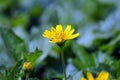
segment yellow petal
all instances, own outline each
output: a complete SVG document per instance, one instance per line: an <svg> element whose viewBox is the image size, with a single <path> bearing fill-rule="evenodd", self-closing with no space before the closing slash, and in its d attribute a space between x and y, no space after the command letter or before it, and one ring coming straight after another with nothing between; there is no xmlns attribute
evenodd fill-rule
<svg viewBox="0 0 120 80"><path fill-rule="evenodd" d="M76 29L72 29L69 33L69 35L73 34L73 33L75 30Z"/></svg>
<svg viewBox="0 0 120 80"><path fill-rule="evenodd" d="M56 28L56 30L62 32L63 31L62 26L63 25L57 25Z"/></svg>
<svg viewBox="0 0 120 80"><path fill-rule="evenodd" d="M55 32L56 31L54 27L51 27L51 32Z"/></svg>
<svg viewBox="0 0 120 80"><path fill-rule="evenodd" d="M67 25L67 27L64 32L66 34L68 34L71 29L71 25Z"/></svg>
<svg viewBox="0 0 120 80"><path fill-rule="evenodd" d="M89 72L87 72L87 76L88 80L94 80L94 79L91 73Z"/></svg>
<svg viewBox="0 0 120 80"><path fill-rule="evenodd" d="M51 32L47 30L46 31L45 29L44 34L51 34Z"/></svg>
<svg viewBox="0 0 120 80"><path fill-rule="evenodd" d="M73 39L79 36L79 33L77 33L75 34L70 36L69 39Z"/></svg>
<svg viewBox="0 0 120 80"><path fill-rule="evenodd" d="M101 73L100 71L100 73L96 79L97 80L108 80L109 73L107 72L102 71Z"/></svg>
<svg viewBox="0 0 120 80"><path fill-rule="evenodd" d="M43 37L51 38L51 32L47 30L45 30L43 34Z"/></svg>
<svg viewBox="0 0 120 80"><path fill-rule="evenodd" d="M79 79L81 80L87 80L83 77L81 78Z"/></svg>

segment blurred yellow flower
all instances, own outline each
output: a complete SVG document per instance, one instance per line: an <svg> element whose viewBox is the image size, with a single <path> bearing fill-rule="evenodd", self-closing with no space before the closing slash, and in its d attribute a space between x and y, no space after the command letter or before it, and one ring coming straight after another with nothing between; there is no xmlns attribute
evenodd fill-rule
<svg viewBox="0 0 120 80"><path fill-rule="evenodd" d="M100 72L97 78L94 78L92 74L89 72L88 71L86 77L87 75L87 79L83 77L79 79L82 80L108 80L109 73L104 71L103 71L101 72Z"/></svg>
<svg viewBox="0 0 120 80"><path fill-rule="evenodd" d="M54 43L59 43L63 42L67 40L73 39L79 36L79 33L73 34L75 30L73 29L71 29L71 25L67 25L66 29L63 31L62 25L56 25L56 28L52 27L51 26L51 31L45 30L43 34L43 38L44 37L51 39L48 41Z"/></svg>
<svg viewBox="0 0 120 80"><path fill-rule="evenodd" d="M31 62L25 62L22 67L24 67L22 68L28 71L30 71L32 69L32 65Z"/></svg>

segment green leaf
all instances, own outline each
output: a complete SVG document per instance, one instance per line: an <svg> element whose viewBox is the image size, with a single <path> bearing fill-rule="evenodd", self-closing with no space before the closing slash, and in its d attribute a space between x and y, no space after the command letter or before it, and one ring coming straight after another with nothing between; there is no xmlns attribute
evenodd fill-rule
<svg viewBox="0 0 120 80"><path fill-rule="evenodd" d="M23 14L21 14L17 15L14 19L13 18L11 22L13 27L21 26L21 25L26 28L28 23L29 18L28 20L29 16L29 15L25 13Z"/></svg>
<svg viewBox="0 0 120 80"><path fill-rule="evenodd" d="M11 68L7 70L6 71L5 80L15 80L19 77L21 77L19 75L21 69L22 71L22 66L23 60L21 60L19 61Z"/></svg>
<svg viewBox="0 0 120 80"><path fill-rule="evenodd" d="M9 56L11 56L14 60L18 60L17 61L21 58L22 58L22 54L26 52L27 52L27 50L23 40L16 35L14 33L11 29L7 28L0 27L0 33L4 42L7 52L8 50Z"/></svg>
<svg viewBox="0 0 120 80"><path fill-rule="evenodd" d="M34 78L30 78L27 80L38 80L40 79Z"/></svg>
<svg viewBox="0 0 120 80"><path fill-rule="evenodd" d="M110 42L106 45L101 46L101 49L105 51L106 51L111 54L112 53L113 53L116 48L120 48L119 46L120 44L120 35L118 35L118 36L112 39L111 42Z"/></svg>
<svg viewBox="0 0 120 80"><path fill-rule="evenodd" d="M73 51L75 54L77 58L74 60L77 66L78 64L80 68L84 69L88 67L95 66L96 64L94 58L94 56L90 54L87 53L84 48L75 42L71 43L74 45L72 45Z"/></svg>
<svg viewBox="0 0 120 80"><path fill-rule="evenodd" d="M37 60L40 56L41 54L41 50L40 52L37 48L35 51L35 52L29 54L25 53L24 55L26 59L26 61L30 61L34 67L35 65Z"/></svg>
<svg viewBox="0 0 120 80"><path fill-rule="evenodd" d="M3 80L4 80L4 76L0 71L0 79Z"/></svg>

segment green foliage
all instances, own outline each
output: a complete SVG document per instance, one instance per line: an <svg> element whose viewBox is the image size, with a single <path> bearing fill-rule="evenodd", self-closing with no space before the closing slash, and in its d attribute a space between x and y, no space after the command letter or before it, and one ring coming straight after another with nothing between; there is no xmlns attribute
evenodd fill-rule
<svg viewBox="0 0 120 80"><path fill-rule="evenodd" d="M120 80L120 23L120 15L119 17L120 11L119 7L120 3L119 0L63 0L0 0L0 80L25 80L28 74L26 72L22 67L25 62L30 61L32 65L32 69L29 73L28 80L56 80L54 79L63 80L63 73L61 64L60 53L60 48L55 44L47 42L49 40L42 38L42 34L45 29L50 29L51 26L55 27L56 24L62 24L65 30L66 25L69 24L75 29L75 31L80 33L80 36L76 39L71 41L67 41L67 42L64 48L64 54L66 66L68 80L78 80L87 74L85 73L89 71L96 77L101 71L105 71L109 72L109 80Z"/></svg>
<svg viewBox="0 0 120 80"><path fill-rule="evenodd" d="M29 15L25 13L24 14L20 14L14 17L11 22L13 27L22 26L20 25L27 27L29 19Z"/></svg>
<svg viewBox="0 0 120 80"><path fill-rule="evenodd" d="M24 41L14 34L14 33L11 29L7 28L0 27L0 30L2 38L4 41L6 48L7 51L11 57L14 57L12 58L18 61L20 59L21 59L23 53L27 52L24 42Z"/></svg>
<svg viewBox="0 0 120 80"><path fill-rule="evenodd" d="M35 66L37 59L41 56L41 52L40 51L39 52L37 48L34 53L29 53L31 54L24 53L24 56L26 61L30 61L32 63L33 67Z"/></svg>

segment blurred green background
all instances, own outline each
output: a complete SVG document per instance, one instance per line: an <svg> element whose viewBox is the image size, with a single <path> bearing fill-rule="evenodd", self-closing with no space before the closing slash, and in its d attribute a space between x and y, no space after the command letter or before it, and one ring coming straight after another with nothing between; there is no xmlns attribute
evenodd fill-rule
<svg viewBox="0 0 120 80"><path fill-rule="evenodd" d="M26 61L32 62L33 68L30 74L29 80L55 80L55 78L60 78L57 80L61 80L63 71L62 70L60 55L60 48L55 44L49 43L48 40L42 37L42 34L45 29L50 29L53 25L54 27L58 24L62 24L65 29L67 24L73 25L71 26L77 30L75 31L80 33L80 36L74 40L68 41L64 49L64 53L68 80L79 80L81 76L85 76L86 72L88 71L92 72L95 77L99 72L104 71L109 72L109 80L120 80L120 23L120 0L0 0L0 80L24 80L24 75L22 71L22 64Z"/></svg>

